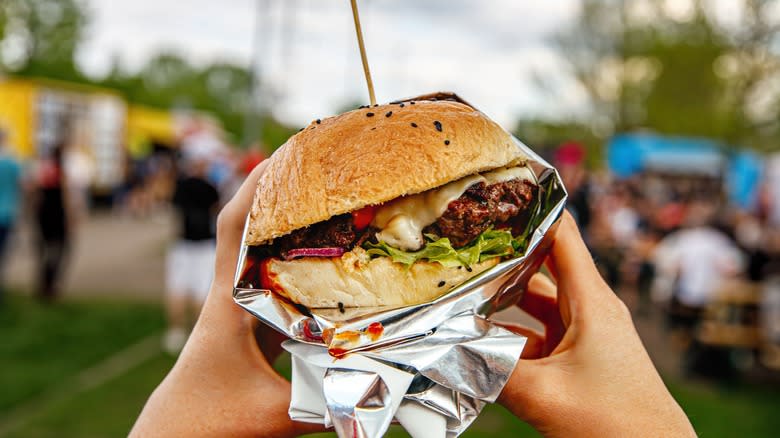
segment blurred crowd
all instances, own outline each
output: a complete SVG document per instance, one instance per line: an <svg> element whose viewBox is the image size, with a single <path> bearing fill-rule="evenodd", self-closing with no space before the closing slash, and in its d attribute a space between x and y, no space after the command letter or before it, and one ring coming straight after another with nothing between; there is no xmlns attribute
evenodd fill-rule
<svg viewBox="0 0 780 438"><path fill-rule="evenodd" d="M5 133L0 129L0 274L8 255L9 238L22 219L30 218L36 262L35 296L45 303L54 302L61 293L63 276L74 241L83 222L93 210L102 207L116 214L146 219L158 213L173 210L177 230L166 256L166 307L170 328L164 340L166 350L176 352L181 348L209 289L214 261L216 216L222 205L230 199L246 176L265 157L257 145L243 150L229 144L219 127L207 119L194 118L180 134L174 145L157 145L141 156L127 156L124 183L108 195L95 193L92 184L95 168L91 155L68 135L56 139L46 153L35 159L23 161L17 159ZM5 282L0 277L0 294L5 288Z"/></svg>
<svg viewBox="0 0 780 438"><path fill-rule="evenodd" d="M568 207L580 226L602 274L639 318L658 317L665 325L670 342L682 355L683 371L719 375L751 367L757 362L770 369L780 369L780 189L780 160L768 161L753 205L746 209L735 206L727 200L727 181L716 173L699 174L647 171L622 179L605 172L588 173L584 167L585 150L575 142L558 147L552 158L560 172L570 195Z"/></svg>

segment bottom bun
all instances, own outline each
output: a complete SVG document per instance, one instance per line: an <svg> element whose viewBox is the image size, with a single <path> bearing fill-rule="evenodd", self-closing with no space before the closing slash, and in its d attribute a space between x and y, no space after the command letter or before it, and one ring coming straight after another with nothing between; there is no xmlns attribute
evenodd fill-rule
<svg viewBox="0 0 780 438"><path fill-rule="evenodd" d="M442 295L472 277L497 264L500 258L493 258L472 266L470 271L463 267L445 267L435 262L416 262L409 268L386 257L370 258L363 249L357 248L339 258L304 258L288 261L269 259L264 267L271 289L295 302L311 308L334 308L342 305L346 307L399 306L418 304L430 301Z"/></svg>

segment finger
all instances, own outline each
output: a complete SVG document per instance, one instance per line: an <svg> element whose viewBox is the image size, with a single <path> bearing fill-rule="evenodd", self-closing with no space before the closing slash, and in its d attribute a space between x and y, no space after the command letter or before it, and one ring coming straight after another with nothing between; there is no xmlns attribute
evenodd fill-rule
<svg viewBox="0 0 780 438"><path fill-rule="evenodd" d="M332 429L327 429L324 425L315 423L304 423L306 422L293 421L294 427L296 431L296 436L311 434L319 433L323 433L328 431L332 431Z"/></svg>
<svg viewBox="0 0 780 438"><path fill-rule="evenodd" d="M283 351L284 351L280 344L288 338L281 333L265 324L259 323L255 329L255 336L257 340L257 343L269 363L273 365Z"/></svg>
<svg viewBox="0 0 780 438"><path fill-rule="evenodd" d="M544 327L545 341L541 354L545 356L550 354L559 344L565 333L571 321L563 318L568 318L569 312L562 309L557 298L557 287L545 274L537 273L531 279L519 303L518 307L539 321Z"/></svg>
<svg viewBox="0 0 780 438"><path fill-rule="evenodd" d="M536 359L542 357L545 351L545 336L541 333L528 327L505 323L497 323L496 324L505 328L516 334L527 337L526 343L522 351L521 356L522 359Z"/></svg>
<svg viewBox="0 0 780 438"><path fill-rule="evenodd" d="M537 273L530 278L526 289L517 305L521 309L536 319L543 323L556 317L560 319L557 296L557 287L545 274Z"/></svg>
<svg viewBox="0 0 780 438"><path fill-rule="evenodd" d="M232 199L226 204L219 216L217 235L217 249L215 265L214 280L197 325L203 324L209 328L217 324L217 329L226 330L236 333L251 332L257 324L256 319L234 304L231 298L233 282L237 265L242 233L247 214L251 206L257 181L267 165L265 161L256 166L248 176Z"/></svg>
<svg viewBox="0 0 780 438"><path fill-rule="evenodd" d="M557 280L563 276L585 279L591 279L600 277L591 255L582 238L579 230L574 220L569 212L565 210L560 221L551 251L550 258L550 266Z"/></svg>
<svg viewBox="0 0 780 438"><path fill-rule="evenodd" d="M501 404L520 419L529 422L536 416L535 412L539 405L547 405L551 399L545 395L545 388L551 385L550 378L553 372L549 364L541 364L536 360L530 360L521 358L517 363L514 369L497 400Z"/></svg>
<svg viewBox="0 0 780 438"><path fill-rule="evenodd" d="M602 279L571 215L565 211L560 221L550 254L550 264L555 275L558 286L558 298L562 319L568 323L577 312L582 311L604 299L607 293L611 292Z"/></svg>
<svg viewBox="0 0 780 438"><path fill-rule="evenodd" d="M558 275L558 273L554 265L552 258L548 256L545 260L543 264L544 268L549 272L552 281L557 281Z"/></svg>
<svg viewBox="0 0 780 438"><path fill-rule="evenodd" d="M228 284L232 285L245 222L250 209L259 178L267 165L267 160L257 165L247 177L237 192L221 211L218 219L217 238L217 256L215 278L215 282L223 287Z"/></svg>
<svg viewBox="0 0 780 438"><path fill-rule="evenodd" d="M258 181L270 161L266 160L257 165L248 175L237 192L224 208L224 212L229 220L225 224L227 228L234 227L243 228L243 222L245 217L248 212L255 193Z"/></svg>

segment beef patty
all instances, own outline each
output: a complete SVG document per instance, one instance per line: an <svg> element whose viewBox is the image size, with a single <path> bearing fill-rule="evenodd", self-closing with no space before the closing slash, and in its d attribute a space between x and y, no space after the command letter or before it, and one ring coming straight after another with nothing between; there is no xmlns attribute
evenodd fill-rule
<svg viewBox="0 0 780 438"><path fill-rule="evenodd" d="M490 227L513 227L513 220L519 217L528 207L535 195L538 188L535 184L527 180L514 179L508 181L487 185L483 182L472 185L458 198L450 202L446 211L432 224L424 228L423 232L449 238L454 248L465 246ZM371 227L361 230L356 229L352 215L348 213L336 216L329 219L295 231L274 241L281 256L286 257L289 250L299 248L341 247L350 250L368 240L375 240L376 228Z"/></svg>

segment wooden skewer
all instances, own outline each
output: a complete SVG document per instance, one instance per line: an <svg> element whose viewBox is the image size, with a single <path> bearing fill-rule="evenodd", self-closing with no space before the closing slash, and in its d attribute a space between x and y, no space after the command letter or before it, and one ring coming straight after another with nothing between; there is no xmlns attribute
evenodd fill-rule
<svg viewBox="0 0 780 438"><path fill-rule="evenodd" d="M370 103L372 106L376 104L376 101L373 84L370 72L365 49L358 11L356 0L351 0L351 4L355 26L362 63L370 97Z"/></svg>

